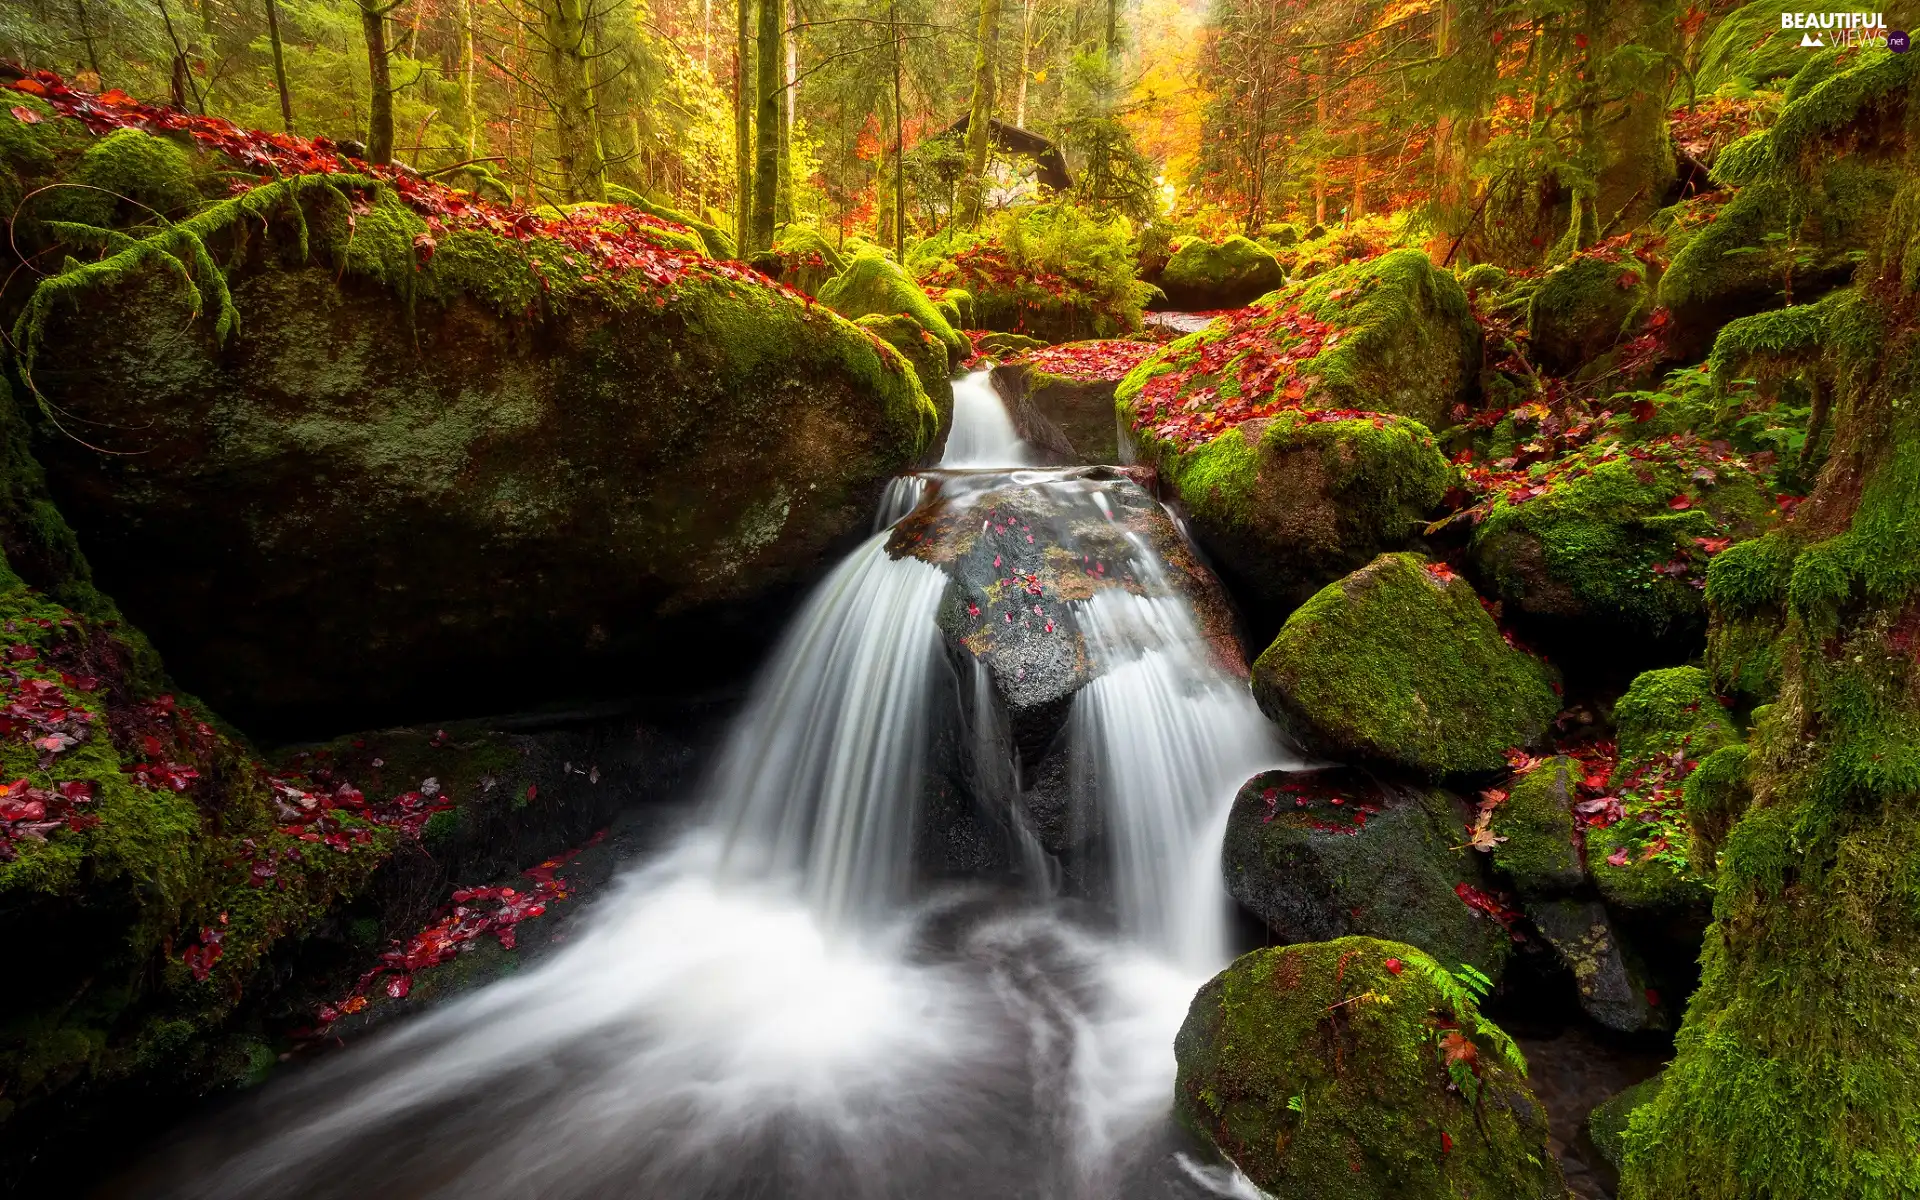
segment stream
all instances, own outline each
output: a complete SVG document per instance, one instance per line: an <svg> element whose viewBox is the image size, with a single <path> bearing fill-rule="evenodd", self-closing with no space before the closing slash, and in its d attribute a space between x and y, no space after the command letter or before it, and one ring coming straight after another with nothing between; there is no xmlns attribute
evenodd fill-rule
<svg viewBox="0 0 1920 1200"><path fill-rule="evenodd" d="M984 671L970 681L950 666L935 621L949 578L926 561L888 556L888 528L936 491L966 497L1013 479L1114 517L1101 484L1080 471L1035 469L983 371L956 380L954 424L941 465L889 487L871 536L831 572L799 610L727 733L688 829L628 872L579 917L575 933L539 964L303 1068L248 1097L142 1171L141 1194L208 1198L457 1197L466 1200L599 1197L971 1200L1258 1197L1246 1180L1209 1159L1172 1122L1173 1039L1194 993L1236 950L1219 849L1235 789L1257 770L1305 766L1254 705L1245 682L1214 664L1192 607L1164 589L1108 587L1076 601L1075 618L1098 675L1073 697L1064 737L1101 817L1107 897L1065 896L1058 868L1030 833L1019 832L1018 870L989 879L930 881L915 870L914 826L940 714L983 705ZM1137 535L1127 577L1150 583L1168 568Z"/></svg>

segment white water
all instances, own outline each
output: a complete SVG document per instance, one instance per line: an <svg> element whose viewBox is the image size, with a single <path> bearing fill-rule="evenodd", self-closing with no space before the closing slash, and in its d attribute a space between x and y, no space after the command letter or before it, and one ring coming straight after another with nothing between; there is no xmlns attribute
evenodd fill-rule
<svg viewBox="0 0 1920 1200"><path fill-rule="evenodd" d="M1032 451L1020 438L1002 400L993 386L988 371L974 371L953 382L954 405L952 426L940 465L944 468L966 469L1022 467L1033 463Z"/></svg>
<svg viewBox="0 0 1920 1200"><path fill-rule="evenodd" d="M1218 845L1232 793L1250 773L1287 757L1240 681L1215 667L1188 605L1107 587L1079 605L1089 655L1105 671L1076 698L1068 734L1108 826L1119 933L1079 923L1057 904L978 890L915 896L909 858L936 688L961 686L944 664L933 620L947 577L918 560L891 560L876 535L828 576L796 617L725 743L694 828L587 912L573 941L534 969L451 1003L276 1087L129 1194L207 1197L581 1197L979 1200L1244 1195L1243 1181L1186 1159L1167 1121L1174 1073L1171 1042L1194 991L1229 955ZM944 466L1017 467L1024 454L982 372L956 384L956 419ZM1135 538L1135 578L1164 569L1143 541ZM1045 854L1026 836L1029 876L1047 873ZM969 702L984 705L990 692L975 677Z"/></svg>

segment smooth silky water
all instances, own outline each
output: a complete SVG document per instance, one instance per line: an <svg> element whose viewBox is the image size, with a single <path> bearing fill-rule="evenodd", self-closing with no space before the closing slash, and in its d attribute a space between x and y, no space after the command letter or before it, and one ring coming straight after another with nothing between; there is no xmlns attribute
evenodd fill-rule
<svg viewBox="0 0 1920 1200"><path fill-rule="evenodd" d="M1174 1036L1196 988L1230 958L1229 905L1220 877L1220 842L1233 792L1257 769L1299 764L1252 703L1246 684L1215 667L1190 607L1109 587L1078 603L1088 652L1103 672L1074 698L1069 748L1104 817L1113 891L1111 910L1048 896L1045 882L931 889L912 877L913 823L940 688L982 689L949 668L933 621L947 578L932 565L887 556L882 529L817 587L763 671L708 777L691 830L608 889L566 944L534 968L374 1036L264 1089L140 1174L139 1194L203 1197L647 1198L989 1200L1258 1195L1242 1178L1189 1157L1170 1116ZM954 426L940 470L1045 482L982 371L956 381ZM925 481L908 475L888 490L880 521L890 525L922 500ZM1143 541L1134 539L1136 578L1165 570Z"/></svg>

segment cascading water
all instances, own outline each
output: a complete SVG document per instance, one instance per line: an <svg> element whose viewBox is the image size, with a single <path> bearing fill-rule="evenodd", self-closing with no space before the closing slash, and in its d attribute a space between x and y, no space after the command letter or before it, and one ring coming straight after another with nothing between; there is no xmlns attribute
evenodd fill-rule
<svg viewBox="0 0 1920 1200"><path fill-rule="evenodd" d="M210 1197L743 1197L1086 1198L1246 1194L1238 1181L1184 1159L1169 1121L1173 1036L1195 988L1229 956L1218 847L1232 793L1249 774L1290 760L1240 680L1217 665L1193 609L1163 588L1107 586L1070 602L1095 676L1074 697L1066 734L1080 787L1103 814L1118 935L1031 891L987 886L915 891L913 833L940 689L979 712L993 701L990 681L949 668L935 623L949 576L913 557L891 558L885 532L866 541L822 583L795 619L727 739L691 830L580 917L583 930L539 967L447 1005L279 1084L159 1165L126 1194ZM940 470L891 490L882 516L895 521L943 482L995 472L1091 501L1116 520L1099 483L1035 470L983 371L957 381L954 426ZM1126 580L1150 586L1167 566L1144 539L1127 532ZM1058 878L1031 832L1015 821L1029 878ZM989 763L982 776L1018 775L1009 763ZM974 755L999 744L984 725Z"/></svg>

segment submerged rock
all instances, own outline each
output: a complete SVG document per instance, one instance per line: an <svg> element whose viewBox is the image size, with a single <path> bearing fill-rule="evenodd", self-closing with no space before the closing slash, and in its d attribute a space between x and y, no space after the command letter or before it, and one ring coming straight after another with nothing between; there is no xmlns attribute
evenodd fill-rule
<svg viewBox="0 0 1920 1200"><path fill-rule="evenodd" d="M1234 235L1217 244L1200 237L1187 240L1171 257L1160 275L1159 286L1166 295L1168 307L1179 310L1206 311L1242 306L1286 283L1284 271L1272 252L1244 236Z"/></svg>
<svg viewBox="0 0 1920 1200"><path fill-rule="evenodd" d="M1241 958L1199 990L1176 1040L1176 1110L1184 1124L1234 1162L1257 1186L1274 1195L1334 1200L1436 1200L1468 1195L1520 1200L1563 1200L1567 1189L1547 1144L1547 1115L1524 1083L1525 1064L1508 1036L1480 1015L1461 981L1413 946L1365 937L1255 951Z"/></svg>
<svg viewBox="0 0 1920 1200"><path fill-rule="evenodd" d="M1222 857L1229 892L1283 942L1311 942L1358 934L1412 944L1446 965L1469 964L1497 981L1509 954L1511 937L1504 925L1463 901L1461 891L1485 884L1476 863L1459 844L1464 823L1461 802L1445 792L1386 786L1358 772L1334 769L1308 772L1267 772L1246 782L1233 802Z"/></svg>
<svg viewBox="0 0 1920 1200"><path fill-rule="evenodd" d="M1386 555L1317 594L1293 614L1252 668L1254 694L1265 712L1286 724L1309 751L1338 759L1386 762L1437 776L1499 769L1508 748L1530 744L1542 735L1559 707L1551 671L1538 659L1507 644L1469 585L1442 565L1405 553Z"/></svg>
<svg viewBox="0 0 1920 1200"><path fill-rule="evenodd" d="M206 234L225 258L238 330L227 337L191 317L196 301L160 266L96 267L85 305L52 305L36 335L35 383L58 410L117 432L108 457L57 434L42 442L53 490L104 583L164 650L180 680L254 729L310 728L419 714L508 709L591 690L643 660L670 674L726 664L732 643L754 646L765 603L808 579L865 524L884 483L929 447L938 416L898 354L831 313L703 259L680 261L671 285L597 274L560 240L513 241L479 230L445 231L426 249L427 225L384 186L366 189L355 227L337 189L286 185L288 200L245 217L249 242L225 246L242 219ZM305 218L305 241L289 223L290 201Z"/></svg>

